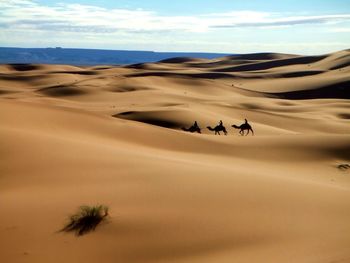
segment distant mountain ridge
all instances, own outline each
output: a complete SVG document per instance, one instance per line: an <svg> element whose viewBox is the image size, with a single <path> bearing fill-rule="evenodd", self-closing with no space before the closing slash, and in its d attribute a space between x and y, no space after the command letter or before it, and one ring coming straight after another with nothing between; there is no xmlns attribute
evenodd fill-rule
<svg viewBox="0 0 350 263"><path fill-rule="evenodd" d="M130 64L152 62L178 57L192 57L210 59L229 55L230 54L218 53L207 53L185 52L164 52L142 51L111 50L91 49L59 48L61 47L51 48L24 48L0 47L0 64L19 63L55 64L84 65L92 65L115 64L121 65L126 64Z"/></svg>

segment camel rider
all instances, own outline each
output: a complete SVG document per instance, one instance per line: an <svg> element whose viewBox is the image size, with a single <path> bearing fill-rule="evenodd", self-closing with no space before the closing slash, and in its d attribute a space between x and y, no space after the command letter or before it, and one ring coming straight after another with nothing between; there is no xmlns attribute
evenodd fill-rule
<svg viewBox="0 0 350 263"><path fill-rule="evenodd" d="M192 127L195 128L199 128L197 122L198 121L195 121Z"/></svg>
<svg viewBox="0 0 350 263"><path fill-rule="evenodd" d="M222 127L223 125L223 123L221 119L218 126Z"/></svg>

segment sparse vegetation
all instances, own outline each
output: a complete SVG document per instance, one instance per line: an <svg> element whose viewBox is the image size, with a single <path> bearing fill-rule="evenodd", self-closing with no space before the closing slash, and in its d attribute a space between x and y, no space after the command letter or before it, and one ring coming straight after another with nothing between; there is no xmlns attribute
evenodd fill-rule
<svg viewBox="0 0 350 263"><path fill-rule="evenodd" d="M340 164L336 166L338 167L337 168L343 171L350 169L350 165L348 164Z"/></svg>
<svg viewBox="0 0 350 263"><path fill-rule="evenodd" d="M61 231L64 232L75 232L76 235L79 236L83 235L91 231L95 230L98 224L108 216L108 206L98 205L96 206L81 206L76 214L70 216L69 221L64 227Z"/></svg>

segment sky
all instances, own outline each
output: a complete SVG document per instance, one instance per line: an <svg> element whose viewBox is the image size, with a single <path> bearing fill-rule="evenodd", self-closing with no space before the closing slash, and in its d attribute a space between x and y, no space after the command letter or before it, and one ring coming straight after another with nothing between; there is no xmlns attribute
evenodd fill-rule
<svg viewBox="0 0 350 263"><path fill-rule="evenodd" d="M350 48L350 0L210 0L175 0L171 1L157 0L102 0L98 1L66 0L0 0L0 47L45 47L86 48L124 50L139 50L191 52L240 53L274 52L300 54L322 54Z"/></svg>

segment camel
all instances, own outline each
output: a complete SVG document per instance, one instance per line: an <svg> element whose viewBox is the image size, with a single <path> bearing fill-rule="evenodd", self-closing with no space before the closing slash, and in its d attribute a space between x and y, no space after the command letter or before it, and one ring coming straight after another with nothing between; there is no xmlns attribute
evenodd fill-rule
<svg viewBox="0 0 350 263"><path fill-rule="evenodd" d="M217 124L217 126L213 128L209 126L206 127L211 131L215 131L215 136L216 134L220 135L220 131L224 132L225 135L227 135L227 132L225 127L223 125L221 120L218 126Z"/></svg>
<svg viewBox="0 0 350 263"><path fill-rule="evenodd" d="M190 128L184 128L183 126L182 130L187 131L192 133L196 132L201 133L201 130L198 125L196 121L195 122Z"/></svg>
<svg viewBox="0 0 350 263"><path fill-rule="evenodd" d="M241 126L233 125L231 126L237 129L240 129L239 133L243 136L244 135L244 131L247 130L246 136L248 135L251 130L253 136L254 134L254 132L251 126L248 122L246 118L245 121L246 122L240 125Z"/></svg>

